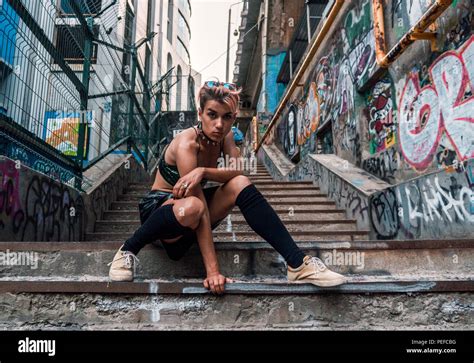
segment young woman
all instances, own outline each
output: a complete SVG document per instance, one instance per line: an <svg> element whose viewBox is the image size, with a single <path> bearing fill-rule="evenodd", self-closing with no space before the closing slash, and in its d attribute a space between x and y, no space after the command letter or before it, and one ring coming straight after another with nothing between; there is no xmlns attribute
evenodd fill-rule
<svg viewBox="0 0 474 363"><path fill-rule="evenodd" d="M216 168L220 155L236 158L240 157L231 130L237 114L240 90L233 84L207 81L199 91L199 121L197 126L186 129L178 135L166 146L161 155L155 180L150 192L140 203L140 217L142 225L121 247L110 264L109 277L114 281L133 281L137 253L147 244L159 239L169 257L174 260L179 260L194 243L198 243L203 259L207 275L202 284L214 293L223 293L225 283L233 281L221 275L214 245L212 231L229 213L237 205L250 227L273 247L285 260L288 266L288 280L292 282L311 283L320 286L335 286L345 282L344 276L331 271L316 257L307 256L295 243L278 216L263 196L241 170L234 168ZM218 187L203 188L208 180L224 183Z"/></svg>

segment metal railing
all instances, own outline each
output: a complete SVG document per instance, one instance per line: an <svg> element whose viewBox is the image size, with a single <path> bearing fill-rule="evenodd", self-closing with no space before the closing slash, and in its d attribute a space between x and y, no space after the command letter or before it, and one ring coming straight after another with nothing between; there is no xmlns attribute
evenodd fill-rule
<svg viewBox="0 0 474 363"><path fill-rule="evenodd" d="M100 168L99 161L119 150L134 154L146 170L156 162L156 151L160 138L159 120L163 87L153 87L168 84L162 79L152 83L147 64L151 61L144 58L141 48L146 46L156 34L146 31L147 36L134 43L131 35L134 27L141 26L117 0L0 0L0 113L4 118L1 125L9 120L16 124L17 130L28 136L28 143L23 141L20 133L15 133L15 137L5 132L0 135L5 143L15 143L18 150L23 147L25 153L41 157L41 164L49 164L48 168L43 167L41 171L81 190L86 190L92 183L83 176L84 171L92 167ZM58 154L72 161L61 166L55 165ZM118 19L122 19L123 28L120 34ZM46 172L63 168L64 172Z"/></svg>

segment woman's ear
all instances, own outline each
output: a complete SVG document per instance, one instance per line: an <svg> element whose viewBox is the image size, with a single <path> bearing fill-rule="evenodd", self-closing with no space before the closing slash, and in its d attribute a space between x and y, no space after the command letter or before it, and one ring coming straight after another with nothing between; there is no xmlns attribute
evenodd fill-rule
<svg viewBox="0 0 474 363"><path fill-rule="evenodd" d="M200 119L202 115L202 110L199 106L198 111L198 115Z"/></svg>

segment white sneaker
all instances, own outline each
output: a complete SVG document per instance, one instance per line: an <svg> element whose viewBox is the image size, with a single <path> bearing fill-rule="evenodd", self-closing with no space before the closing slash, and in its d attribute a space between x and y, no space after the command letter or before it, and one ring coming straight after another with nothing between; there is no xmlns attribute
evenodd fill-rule
<svg viewBox="0 0 474 363"><path fill-rule="evenodd" d="M108 264L108 266L111 266L109 272L109 276L112 281L121 281L119 282L128 281L133 281L135 273L135 269L136 265L139 261L135 254L129 251L122 251L123 244L115 255L113 261Z"/></svg>
<svg viewBox="0 0 474 363"><path fill-rule="evenodd" d="M347 282L347 279L342 275L329 270L319 258L310 256L305 256L303 264L299 268L294 269L288 266L287 273L288 281L296 283L310 283L322 287L328 287L337 286Z"/></svg>

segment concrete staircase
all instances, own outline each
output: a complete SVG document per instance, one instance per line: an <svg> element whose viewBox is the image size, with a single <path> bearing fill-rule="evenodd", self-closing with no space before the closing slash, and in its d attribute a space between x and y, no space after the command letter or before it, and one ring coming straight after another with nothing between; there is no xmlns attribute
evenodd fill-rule
<svg viewBox="0 0 474 363"><path fill-rule="evenodd" d="M310 182L274 182L264 168L259 165L257 174L250 176L278 213L299 245L308 253L319 257L334 270L346 274L350 283L334 288L319 288L312 285L287 284L284 260L248 226L237 208L213 233L222 274L234 278L235 283L226 285L227 293L223 296L214 296L202 287L204 269L198 246L194 246L180 262L170 261L159 245L149 245L141 252L136 281L129 283L115 283L108 281L108 264L121 244L139 225L137 203L150 188L150 184L131 184L96 224L95 232L88 234L84 242L0 242L0 250L12 253L37 253L38 266L0 266L0 328L19 329L32 328L101 329L388 329L416 328L421 329L469 329L474 325L472 295L474 288L474 240L368 241L368 231L357 230L355 221L349 219Z"/></svg>

